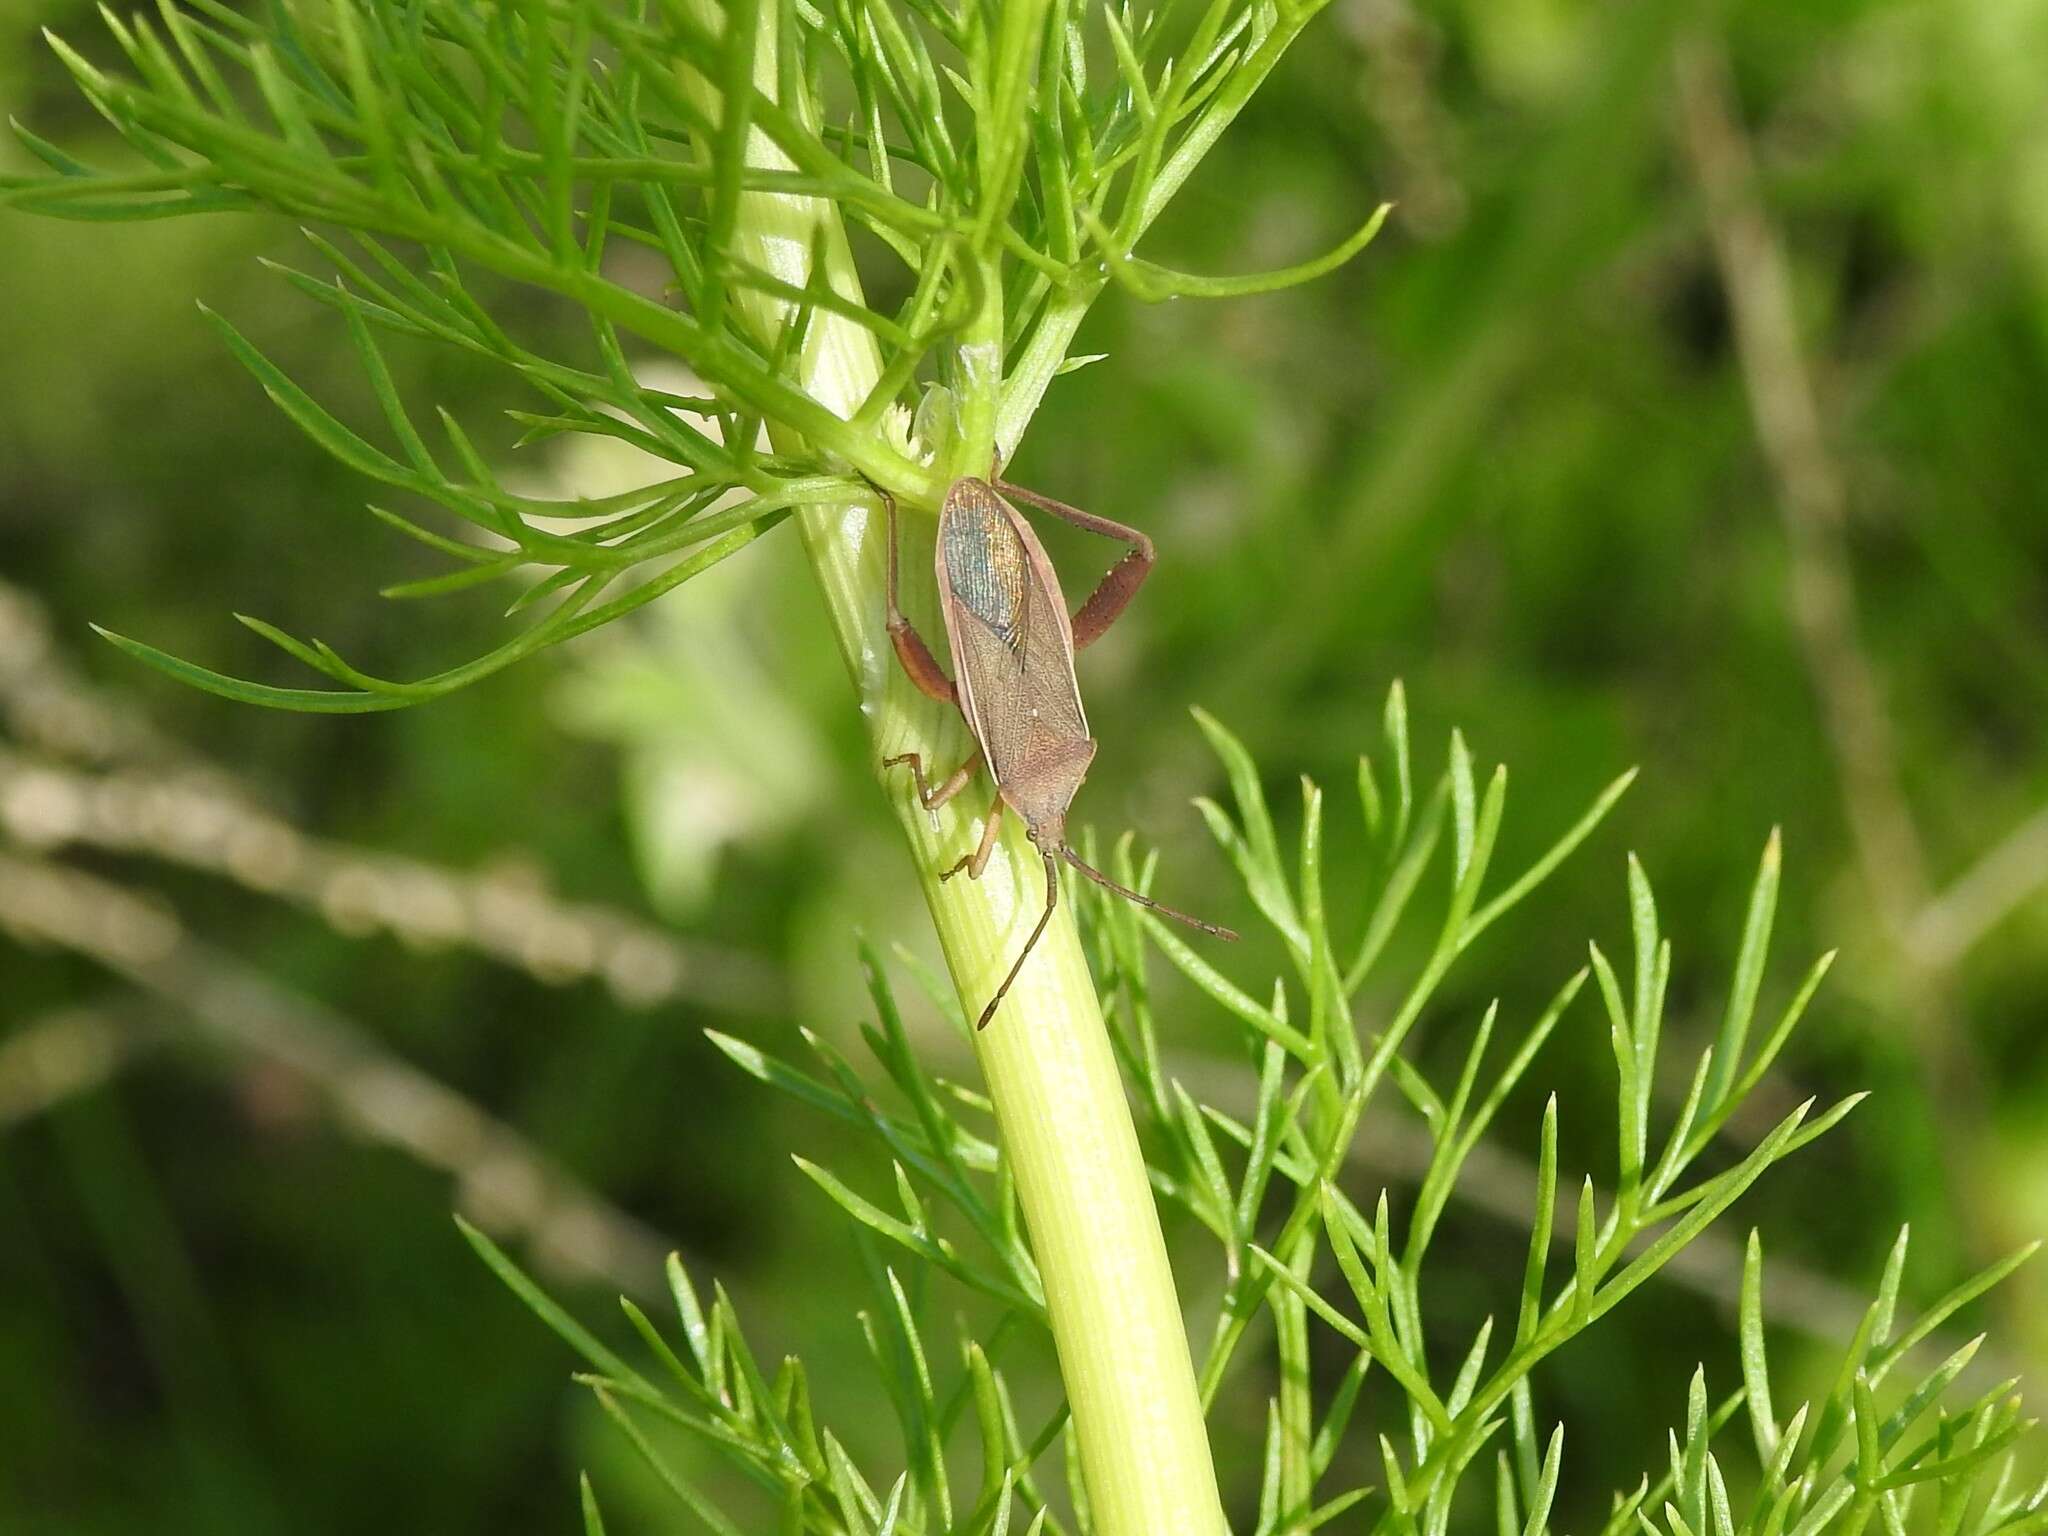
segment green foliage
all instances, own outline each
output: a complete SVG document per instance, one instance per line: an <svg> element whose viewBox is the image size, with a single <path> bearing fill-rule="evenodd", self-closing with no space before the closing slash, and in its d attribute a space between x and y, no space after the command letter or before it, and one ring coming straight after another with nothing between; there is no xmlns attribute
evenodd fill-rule
<svg viewBox="0 0 2048 1536"><path fill-rule="evenodd" d="M1685 1433L1671 1432L1669 1471L1618 1502L1602 1536L1642 1530L1654 1536L1717 1536L1865 1530L1876 1517L1887 1532L1924 1528L1950 1533L2030 1533L2048 1529L2048 1484L2026 1485L2013 1447L2035 1422L2023 1419L2012 1379L1952 1406L1946 1396L1984 1341L1975 1337L1910 1384L1886 1392L1889 1414L1879 1406L1878 1389L1914 1348L1962 1307L2005 1277L2033 1251L2033 1245L1957 1287L1894 1337L1895 1313L1909 1239L1902 1229L1863 1322L1850 1341L1827 1397L1798 1407L1782 1425L1774 1415L1764 1337L1761 1240L1749 1234L1740 1312L1743 1387L1710 1411L1704 1367L1691 1380ZM1746 1406L1758 1474L1746 1505L1733 1498L1712 1444L1715 1435Z"/></svg>
<svg viewBox="0 0 2048 1536"><path fill-rule="evenodd" d="M1157 1192L1214 1237L1223 1289L1200 1376L1211 1409L1249 1374L1259 1321L1271 1332L1271 1381L1256 1525L1259 1536L1327 1525L1440 1534L1486 1505L1503 1531L1545 1532L1563 1461L1564 1425L1537 1425L1536 1368L1647 1283L1774 1166L1836 1125L1863 1097L1795 1109L1715 1172L1699 1167L1803 1017L1831 956L1811 965L1752 1047L1780 869L1775 835L1760 863L1718 1037L1701 1051L1676 1114L1652 1114L1672 952L1647 875L1629 860L1630 965L1620 972L1600 948L1517 1028L1488 1006L1448 1092L1426 1080L1408 1049L1457 956L1512 910L1595 829L1630 781L1619 779L1525 872L1489 882L1508 781L1498 769L1481 784L1470 749L1453 733L1446 767L1419 790L1401 688L1389 693L1382 750L1359 760L1360 810L1377 875L1359 935L1342 943L1325 902L1323 790L1306 780L1300 847L1284 856L1255 760L1220 724L1201 720L1233 788L1234 811L1206 804L1209 823L1286 954L1287 971L1254 994L1202 959L1148 914L1086 884L1076 892ZM630 1427L633 1409L685 1425L775 1493L792 1531L1002 1531L1014 1503L1050 1531L1068 1530L1039 1485L1065 1409L1023 1433L999 1357L1018 1338L1044 1329L1044 1309L986 1100L920 1065L875 951L863 952L878 1023L863 1032L890 1098L816 1035L804 1035L818 1065L808 1072L725 1035L713 1038L743 1071L866 1134L893 1171L893 1204L876 1203L824 1168L799 1166L855 1224L876 1294L862 1327L906 1446L908 1469L888 1483L864 1482L830 1432L812 1424L800 1366L763 1380L722 1290L707 1320L679 1269L671 1271L690 1365L628 1304L635 1325L680 1387L657 1386L603 1352L519 1278L512 1283L592 1363L606 1408ZM1895 1329L1904 1234L1827 1398L1779 1420L1772 1404L1759 1244L1752 1234L1741 1305L1741 1389L1710 1409L1702 1372L1667 1475L1618 1499L1606 1530L1705 1536L1910 1526L1981 1535L2048 1530L2048 1492L2016 1482L2022 1421L2011 1381L1960 1404L1946 1401L1976 1342L1901 1387L1887 1385L1917 1345L2026 1258L2021 1252L1950 1293L1909 1326ZM1442 1338L1425 1280L1432 1240L1469 1160L1558 1027L1574 1018L1605 1030L1615 1065L1613 1194L1582 1183L1569 1233L1557 1228L1559 1100L1547 1098L1524 1271L1470 1340ZM1236 1025L1257 1086L1247 1113L1200 1101L1169 1069L1158 1038L1149 968L1155 951ZM1427 1127L1434 1155L1411 1199L1355 1190L1355 1135L1388 1084ZM992 1328L964 1331L944 1356L927 1347L938 1308L917 1276L936 1269L998 1309ZM1712 1437L1747 1409L1759 1472L1747 1507L1734 1504ZM946 1445L972 1424L980 1451L974 1492L950 1488ZM1403 1428L1378 1434L1379 1484L1349 1482L1350 1446L1371 1422ZM1412 972L1383 976L1397 928L1427 939ZM967 1030L950 988L914 964L911 975L956 1030ZM1333 1381L1319 1380L1312 1331L1333 1333L1348 1362ZM1111 867L1141 889L1152 871L1123 840ZM700 1514L702 1499L665 1466L662 1478ZM1567 1237L1570 1264L1553 1276L1550 1251Z"/></svg>
<svg viewBox="0 0 2048 1536"><path fill-rule="evenodd" d="M62 39L49 40L83 94L142 158L143 170L100 171L17 124L18 137L49 173L0 178L0 201L59 217L100 221L262 208L347 232L348 244L307 230L331 277L279 267L292 286L342 316L396 449L380 448L328 412L223 320L228 345L292 422L347 467L458 520L459 539L378 507L377 518L456 562L449 573L385 589L388 597L427 597L510 577L527 583L512 608L547 603L546 617L480 659L407 683L365 675L333 650L246 617L242 622L342 688L284 688L236 680L115 634L123 650L193 685L249 703L334 713L389 709L436 697L641 606L737 551L798 508L865 498L861 477L929 505L942 484L925 456L940 449L954 472L984 469L996 444L1011 450L1090 304L1111 280L1146 299L1250 293L1319 276L1364 247L1385 209L1325 257L1265 275L1207 280L1169 271L1134 254L1138 240L1323 1L1215 0L1096 10L1066 0L941 4L568 0L566 4L345 0L270 5L256 20L217 0L161 1L158 16L106 17L131 75L103 71ZM450 346L510 369L539 399L514 415L529 443L569 433L612 437L679 471L604 500L549 500L508 488L445 409L438 453L399 396L380 336ZM850 327L877 351L878 381L845 420L804 388L803 361ZM503 284L534 289L581 312L590 336L580 356L535 351L517 339ZM636 378L628 339L687 362L703 393L679 396ZM641 247L670 285L653 295L620 274L619 247ZM928 395L947 407L922 414L931 442L912 446L906 423ZM758 447L765 425L783 451Z"/></svg>
<svg viewBox="0 0 2048 1536"><path fill-rule="evenodd" d="M258 24L205 1L114 30L138 78L124 83L65 53L84 90L151 168L102 174L25 133L53 175L7 182L0 197L64 217L141 218L263 205L353 232L353 244L315 237L335 276L285 275L344 318L385 416L386 450L341 423L231 330L229 345L291 419L346 466L461 519L460 539L378 512L458 564L450 575L392 590L416 597L516 575L549 617L482 661L407 685L364 676L329 649L251 626L345 686L329 692L246 685L124 641L141 656L229 696L305 709L385 709L443 692L669 590L803 506L847 500L862 472L915 498L931 475L900 432L901 410L922 402L933 446L970 468L1021 429L1093 298L1110 281L1141 297L1238 292L1321 270L1320 261L1263 279L1193 280L1133 255L1135 240L1314 6L1107 14L1091 49L1060 7L776 10L772 59L749 28L715 28L680 5L277 6ZM1308 792L1299 856L1283 856L1255 764L1216 729L1238 805L1206 811L1290 967L1266 1002L1151 922L1081 891L1162 1192L1218 1240L1225 1293L1203 1375L1212 1402L1248 1375L1260 1327L1271 1326L1276 1377L1260 1524L1273 1530L1335 1520L1353 1499L1389 1527L1442 1528L1464 1474L1505 1427L1493 1502L1500 1529L1544 1530L1563 1466L1562 1430L1538 1431L1530 1368L1610 1309L1768 1167L1843 1112L1786 1120L1729 1168L1693 1174L1783 1046L1826 964L1816 965L1770 1028L1755 1029L1777 886L1776 842L1767 849L1719 1030L1674 1120L1651 1127L1671 955L1646 878L1631 867L1632 965L1592 959L1540 1012L1506 1067L1489 1067L1490 1010L1446 1100L1406 1051L1454 963L1598 822L1618 784L1552 852L1491 895L1485 886L1505 795L1455 739L1446 773L1418 797L1400 710L1389 710L1387 751L1361 764L1358 790L1378 873L1370 916L1351 945L1328 931L1321 792ZM2002 1391L1915 1428L1956 1377L1945 1364L1908 1389L1886 1385L1908 1342L1949 1308L1891 1340L1903 1247L1823 1406L1781 1424L1770 1405L1759 1257L1747 1276L1740 1394L1710 1408L1702 1380L1669 1476L1618 1509L1619 1528L1812 1530L1860 1521L1974 1531L2041 1529L2042 1494L2015 1487L2007 1456L2020 1423ZM690 1360L663 1408L636 1393L632 1368L598 1350L600 1400L666 1468L643 1418L674 1417L783 1496L797 1529L1007 1528L1013 1498L1050 1524L1027 1477L1060 1428L1018 1436L995 1346L939 1352L916 1264L876 1262L871 1340L910 1453L884 1499L807 1420L809 1389L793 1367L764 1389L722 1294L707 1315L677 1295ZM1609 77L1530 192L1480 304L1458 303L1477 364L1437 337L1413 419L1367 436L1319 591L1347 591L1388 506L1421 506L1478 423L1551 293L1613 237L1559 199L1626 141L1627 102L1656 97L1653 48L1620 27ZM1530 1243L1505 1356L1483 1327L1453 1373L1432 1360L1421 1263L1475 1147L1589 977L1617 1070L1612 1196L1583 1183L1565 1225L1571 1274L1549 1277L1559 1163L1557 1104L1544 1115ZM847 1064L821 1046L822 1077L731 1045L744 1065L882 1138L898 1167L895 1216L825 1169L805 1169L870 1234L955 1277L1027 1333L1040 1310L983 1103L910 1062L878 975L878 1055L902 1102L885 1115ZM540 396L519 422L534 440L581 432L623 441L683 470L609 502L545 502L507 489L452 418L432 451L393 387L381 337L436 342L503 366ZM1242 1105L1207 1105L1164 1065L1145 972L1154 949L1243 1028L1259 1091ZM1433 1132L1430 1174L1409 1207L1344 1194L1354 1130L1386 1077ZM790 364L825 322L855 326L887 359L881 384L847 424L792 389ZM850 227L863 267L820 225L797 283L736 248L749 198L816 200ZM515 342L501 281L551 294L589 323L583 354ZM1382 1439L1383 1493L1334 1492L1358 1404L1377 1393L1407 1433ZM1747 1410L1761 1470L1752 1502L1730 1497L1712 1436ZM625 349L633 338L689 360L705 394L667 395L636 380ZM1294 664L1357 607L1307 599L1283 615L1280 660ZM938 1447L972 1407L983 1430L981 1496L969 1504ZM676 307L614 276L608 257L630 244L667 266ZM1328 1393L1315 1392L1313 1340L1337 1338L1352 1362ZM1288 700L1263 652L1242 660L1235 691ZM1533 412L1529 431L1604 472L1576 435ZM1420 970L1392 978L1395 934L1427 929ZM732 151L759 137L788 164L761 167ZM1448 884L1441 917L1414 906L1427 879ZM1667 13L1648 6L1632 24L1655 42ZM670 1468L670 1487L701 1517L708 1506ZM752 299L782 318L766 333L743 314ZM773 453L753 449L764 424L785 429Z"/></svg>

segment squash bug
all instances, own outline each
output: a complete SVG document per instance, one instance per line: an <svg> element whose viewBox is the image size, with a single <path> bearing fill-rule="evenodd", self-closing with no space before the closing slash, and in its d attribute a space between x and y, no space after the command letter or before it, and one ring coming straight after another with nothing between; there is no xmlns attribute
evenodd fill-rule
<svg viewBox="0 0 2048 1536"><path fill-rule="evenodd" d="M908 677L925 695L960 708L975 745L965 762L935 786L928 782L919 753L886 758L884 768L908 763L920 804L934 811L959 793L985 761L995 782L995 794L978 846L939 876L979 878L994 850L1005 808L1016 811L1045 865L1046 907L1012 967L976 1022L985 1028L1049 923L1058 897L1058 859L1129 901L1223 939L1239 936L1127 889L1082 860L1065 838L1067 813L1098 748L1085 719L1073 656L1107 631L1138 590L1156 560L1153 542L1142 532L1005 482L994 469L988 480L967 476L951 483L938 516L935 563L943 620L957 676L951 679L898 605L898 511L893 497L876 487L887 513L887 628L895 652ZM1084 530L1128 544L1128 550L1070 619L1055 571L1034 531L1012 502L1022 503Z"/></svg>

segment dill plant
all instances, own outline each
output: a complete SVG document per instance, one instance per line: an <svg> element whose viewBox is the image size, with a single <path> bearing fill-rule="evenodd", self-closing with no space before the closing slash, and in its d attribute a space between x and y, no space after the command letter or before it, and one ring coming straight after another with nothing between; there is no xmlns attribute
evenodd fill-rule
<svg viewBox="0 0 2048 1536"><path fill-rule="evenodd" d="M743 1528L671 1465L650 1425L680 1426L760 1488L766 1529L851 1536L1090 1531L1106 1536L1212 1536L1227 1529L1203 1419L1259 1347L1275 1371L1251 1529L1449 1531L1455 1517L1533 1536L1549 1530L1564 1433L1538 1425L1531 1373L1645 1282L1770 1169L1853 1108L1801 1106L1717 1173L1696 1166L1779 1053L1827 967L1819 961L1756 1031L1779 868L1766 850L1719 1029L1674 1115L1652 1113L1671 954L1647 877L1629 865L1630 966L1600 952L1519 1023L1488 1010L1447 1093L1403 1055L1451 966L1591 833L1627 786L1617 780L1535 865L1502 880L1492 866L1507 778L1481 779L1460 736L1433 779L1418 778L1398 687L1356 789L1378 876L1362 931L1340 941L1323 890L1324 791L1306 784L1299 847L1284 852L1250 752L1204 717L1235 803L1202 810L1287 959L1282 977L1241 984L1147 915L1084 886L1056 918L994 1029L966 1028L1038 909L1038 864L1011 837L979 882L936 878L974 830L961 800L928 817L900 782L889 785L952 977L913 976L976 1049L986 1092L934 1078L910 1047L881 955L867 953L881 1090L819 1038L808 1068L721 1036L740 1069L866 1131L894 1167L887 1204L823 1167L803 1169L850 1217L875 1263L868 1338L908 1453L900 1476L865 1474L817 1415L801 1363L761 1366L730 1298L671 1267L679 1343L628 1302L652 1363L643 1371L602 1345L474 1231L483 1256L589 1363L589 1387L696 1523L729 1536ZM109 70L53 36L54 52L133 156L105 170L16 125L45 172L0 178L0 200L50 216L115 221L256 208L303 219L322 270L280 274L339 317L382 407L381 447L314 401L222 319L224 339L285 415L348 466L460 525L456 534L378 506L377 518L449 559L447 573L389 589L412 598L513 581L526 626L487 655L415 681L370 677L325 644L241 619L327 683L299 688L233 678L112 633L122 650L193 685L254 705L351 714L425 702L650 602L787 521L815 567L879 760L910 750L957 762L964 732L897 673L882 628L879 486L914 512L1016 447L1092 303L1113 283L1144 299L1242 295L1316 277L1367 244L1384 209L1325 255L1278 273L1205 279L1137 254L1146 232L1326 0L1002 0L271 0L249 14L216 0L161 0L155 16L106 17L122 63ZM1699 1376L1667 1465L1617 1497L1606 1532L1779 1536L1872 1526L2020 1536L2048 1529L2044 1490L2020 1481L2012 1384L1952 1403L1970 1348L1905 1381L1911 1349L2019 1260L2017 1255L1900 1325L1901 1242L1828 1396L1780 1418L1764 1349L1761 1249L1751 1238L1737 1388L1715 1402ZM1614 1187L1603 1201L1590 1179L1558 1209L1556 1099L1543 1116L1525 1271L1447 1374L1433 1358L1423 1260L1467 1159L1571 1009L1607 1029L1616 1066ZM604 500L542 500L509 487L445 410L430 437L392 383L380 337L435 341L502 365L532 390L526 440L598 433L667 461L674 473ZM1163 958L1242 1030L1251 1077L1242 1111L1200 1102L1164 1066L1147 974ZM1405 1209L1348 1194L1347 1163L1362 1116L1392 1092L1425 1121L1435 1153ZM1192 1356L1154 1200L1184 1211L1217 1240L1223 1299ZM548 294L588 321L588 344L571 356L534 349L485 296L509 283ZM1065 1400L1040 1423L1022 1421L999 1360L1006 1340L1036 1330L1056 1345ZM918 1277L929 1270L981 1295L1002 1321L940 1349ZM1386 1017L1369 1014L1404 921L1434 934ZM673 286L646 293L616 276L622 243L654 252ZM907 609L928 623L936 602L923 561L905 561ZM1310 1338L1331 1333L1350 1362L1334 1382L1315 1379ZM700 392L651 388L639 363L683 361ZM1374 1418L1377 1483L1356 1481L1352 1440ZM1725 1475L1738 1419L1750 1431L1747 1475ZM1120 842L1111 865L1141 886L1152 870Z"/></svg>

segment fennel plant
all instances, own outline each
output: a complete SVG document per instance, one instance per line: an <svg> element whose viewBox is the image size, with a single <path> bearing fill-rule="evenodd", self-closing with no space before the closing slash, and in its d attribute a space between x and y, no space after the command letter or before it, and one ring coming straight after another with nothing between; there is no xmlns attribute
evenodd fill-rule
<svg viewBox="0 0 2048 1536"><path fill-rule="evenodd" d="M875 751L958 762L964 731L897 673L883 632L878 486L928 513L951 480L1013 454L1093 302L1114 284L1145 300L1247 294L1318 276L1367 244L1383 209L1326 254L1280 273L1205 279L1140 256L1142 237L1327 0L1173 0L1099 7L1045 0L276 0L247 13L216 0L163 0L154 16L107 17L122 63L106 69L52 38L79 89L133 151L133 165L100 169L18 126L46 173L0 180L0 199L50 216L118 220L255 209L302 219L322 268L281 276L339 317L382 406L381 446L323 408L223 320L224 338L283 412L338 458L404 500L377 518L447 558L448 572L391 590L415 598L508 581L525 625L492 653L418 680L370 677L325 644L241 620L326 681L310 688L236 679L111 633L123 650L193 685L253 704L342 714L418 705L630 612L790 522L815 568ZM708 1303L673 1269L681 1348L629 1306L655 1364L644 1370L607 1350L474 1233L488 1260L588 1359L591 1387L696 1521L724 1534L743 1529L672 1466L648 1426L679 1424L747 1473L780 1530L858 1535L1088 1530L1107 1536L1216 1536L1227 1528L1204 1418L1268 1328L1275 1371L1253 1528L1448 1530L1479 1470L1499 1530L1547 1531L1563 1440L1537 1426L1531 1373L1648 1279L1777 1162L1828 1129L1854 1102L1795 1112L1717 1173L1695 1167L1780 1051L1826 966L1818 964L1755 1035L1778 864L1766 854L1721 1028L1676 1115L1651 1134L1669 956L1647 880L1630 866L1633 965L1625 977L1598 950L1490 1056L1490 1012L1451 1091L1431 1086L1401 1053L1451 966L1594 830L1626 785L1620 780L1530 869L1491 879L1506 777L1481 782L1460 737L1434 780L1418 779L1398 689L1379 751L1361 758L1358 798L1381 876L1363 931L1340 943L1322 888L1323 792L1308 787L1300 849L1284 854L1250 753L1206 719L1236 803L1204 812L1287 958L1287 974L1254 990L1144 915L1087 889L1060 910L994 1029L972 1037L986 1091L938 1082L912 1053L878 955L869 964L889 1107L821 1040L815 1072L724 1040L741 1068L871 1132L895 1164L892 1206L807 1167L874 1247L877 1299L865 1325L907 1449L901 1476L870 1477L815 1415L801 1364L763 1370L722 1290ZM1618 1500L1607 1530L1796 1532L1920 1519L1976 1533L2048 1530L2041 1493L2014 1481L2018 1407L2004 1391L1943 1407L1963 1358L1877 1397L1912 1346L2005 1267L1897 1329L1895 1263L1828 1399L1781 1420L1769 1392L1758 1257L1746 1286L1740 1389L1716 1404L1699 1389L1668 1469ZM1431 1358L1422 1261L1467 1156L1574 1006L1608 1029L1617 1069L1614 1191L1566 1199L1571 1261L1551 1276L1557 1108L1545 1116L1525 1273L1450 1372ZM532 390L527 439L600 433L666 461L674 473L604 501L546 501L511 488L446 411L430 437L391 383L380 337L431 340L500 363ZM952 977L931 996L957 1022L978 1010L1037 914L1039 868L1013 835L979 881L937 879L977 830L967 796L929 818L895 777L887 781ZM1242 1028L1255 1087L1241 1111L1201 1102L1164 1067L1146 975L1157 953ZM1410 1209L1352 1198L1343 1175L1360 1119L1389 1086L1427 1121L1436 1153ZM1221 1245L1222 1302L1191 1352L1154 1198L1186 1211ZM1000 1365L1005 1340L1037 1329L1056 1345L1065 1401L1039 1424L1020 1419ZM941 1354L910 1271L938 1270L1001 1309L1000 1325ZM1397 929L1436 876L1446 888L1425 961L1384 1018L1366 1014ZM572 356L534 349L492 295L535 289L586 319L589 345ZM1754 1441L1753 1501L1738 1510L1714 1438L1740 1412ZM1348 1431L1362 1402L1380 1401L1376 1484L1357 1481ZM928 627L936 604L925 562L906 559L906 608ZM659 355L688 365L697 393L650 388L639 365ZM621 277L621 247L653 252L669 286L653 292ZM1326 1329L1349 1364L1318 1382L1310 1339ZM1119 844L1118 877L1141 884L1150 871Z"/></svg>

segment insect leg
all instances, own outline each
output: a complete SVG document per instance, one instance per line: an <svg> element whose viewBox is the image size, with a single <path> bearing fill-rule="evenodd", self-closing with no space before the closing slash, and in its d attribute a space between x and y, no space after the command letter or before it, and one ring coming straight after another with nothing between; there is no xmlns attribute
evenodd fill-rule
<svg viewBox="0 0 2048 1536"><path fill-rule="evenodd" d="M910 679L924 694L942 703L957 704L958 696L954 682L948 677L927 645L901 610L898 599L898 524L896 500L888 491L874 487L885 505L887 522L886 585L886 627L899 662Z"/></svg>
<svg viewBox="0 0 2048 1536"><path fill-rule="evenodd" d="M1046 906L1013 965L977 1020L976 1030L986 1028L1020 972L1025 962L1048 926L1056 907L1058 891L1058 874L1052 853L1046 850L1042 855L1047 887Z"/></svg>
<svg viewBox="0 0 2048 1536"><path fill-rule="evenodd" d="M910 767L919 801L926 811L935 811L952 799L964 788L980 765L982 755L978 745L957 769L935 788L929 787L924 773L921 755L913 751L884 759L881 765L884 769L907 763Z"/></svg>
<svg viewBox="0 0 2048 1536"><path fill-rule="evenodd" d="M939 876L942 881L948 880L965 869L970 879L980 878L995 848L1006 804L999 793L993 801L985 823L983 834L974 852L963 857Z"/></svg>
<svg viewBox="0 0 2048 1536"><path fill-rule="evenodd" d="M1155 563L1156 551L1151 539L1140 530L1079 509L999 479L992 483L1001 494L1089 532L1126 543L1131 546L1072 617L1075 649L1085 648L1109 629L1135 595Z"/></svg>

